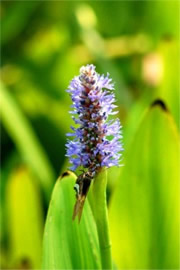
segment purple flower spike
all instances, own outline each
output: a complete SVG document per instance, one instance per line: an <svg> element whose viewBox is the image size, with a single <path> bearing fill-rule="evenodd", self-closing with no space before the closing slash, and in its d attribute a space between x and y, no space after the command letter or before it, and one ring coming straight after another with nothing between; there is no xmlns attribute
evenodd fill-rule
<svg viewBox="0 0 180 270"><path fill-rule="evenodd" d="M117 113L118 112L113 110L117 107L114 103L115 101L115 97L111 90L113 90L114 86L109 77L108 73L106 77L104 75L100 75L95 71L95 67L93 64L81 67L80 71L80 75L75 77L71 82L67 92L70 93L73 103L72 107L73 111L70 112L74 121L78 126L77 128L71 127L73 133L68 133L67 136L73 136L74 140L68 140L67 145L66 143L67 151L66 156L69 158L70 162L73 166L70 168L74 171L77 167L81 166L85 168L93 175L95 175L101 167L119 166L122 148L121 140L122 136L120 131L121 127L119 119L113 120L108 120L108 117Z"/></svg>

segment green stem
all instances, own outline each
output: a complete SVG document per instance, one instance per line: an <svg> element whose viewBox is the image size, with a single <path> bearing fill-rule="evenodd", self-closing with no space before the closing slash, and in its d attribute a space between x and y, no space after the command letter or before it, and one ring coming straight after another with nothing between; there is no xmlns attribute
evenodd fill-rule
<svg viewBox="0 0 180 270"><path fill-rule="evenodd" d="M101 257L102 269L112 269L112 262L111 247L111 243L109 233L108 214L107 210L106 195L107 178L107 174L105 170L102 170L93 181L89 196L89 200L92 208L93 213L96 223L99 241L100 247Z"/></svg>

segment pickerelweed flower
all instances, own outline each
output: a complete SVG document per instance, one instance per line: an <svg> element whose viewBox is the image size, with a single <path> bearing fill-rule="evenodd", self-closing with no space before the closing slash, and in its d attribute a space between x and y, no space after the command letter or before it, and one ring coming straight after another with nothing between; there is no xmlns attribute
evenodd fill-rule
<svg viewBox="0 0 180 270"><path fill-rule="evenodd" d="M66 155L69 159L72 165L71 170L75 171L80 166L87 169L93 176L103 167L119 166L122 148L121 140L122 136L120 131L121 127L119 119L109 120L109 116L117 114L118 112L113 110L118 106L114 105L115 99L114 92L113 94L114 85L109 77L109 74L106 76L98 74L95 69L95 66L91 64L81 67L80 71L80 75L75 77L70 83L67 92L69 92L73 103L72 107L73 111L70 112L75 123L78 124L78 127L71 127L74 133L68 133L67 136L71 136L75 138L68 141L66 145L67 149Z"/></svg>

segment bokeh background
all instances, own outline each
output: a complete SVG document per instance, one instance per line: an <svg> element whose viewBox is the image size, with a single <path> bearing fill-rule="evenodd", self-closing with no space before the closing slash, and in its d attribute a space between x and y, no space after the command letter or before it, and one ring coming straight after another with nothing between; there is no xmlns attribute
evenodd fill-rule
<svg viewBox="0 0 180 270"><path fill-rule="evenodd" d="M157 195L155 187L144 186L144 192L150 196L150 206L139 213L139 205L131 211L122 206L121 213L112 209L113 215L119 214L119 218L116 222L117 227L112 220L112 240L118 237L118 231L127 236L122 242L121 256L119 256L118 244L114 242L115 249L113 253L119 268L152 268L167 269L178 268L179 235L178 230L178 173L172 176L173 171L179 172L174 166L178 163L177 149L179 137L179 17L179 1L2 1L0 10L1 24L1 174L0 198L1 202L0 224L1 268L19 268L23 269L40 268L41 262L43 228L51 192L56 179L62 171L66 170L68 165L65 155L66 132L69 132L72 121L68 112L71 102L70 98L66 91L70 80L79 73L79 68L83 65L91 63L95 64L99 73L109 73L115 83L115 91L120 118L123 128L124 160L126 160L126 153L135 149L129 162L140 168L137 174L140 176L143 163L147 156L147 151L143 151L143 141L149 131L147 126L146 133L140 132L139 140L133 143L133 138L137 138L137 131L145 112L155 99L162 99L166 106L169 120L175 136L166 130L169 123L165 121L163 127L155 122L159 116L153 118L150 130L156 129L150 134L159 141L156 151L151 153L151 160L162 152L159 160L165 160L162 164L156 163L161 175L167 173L170 179L159 183L159 190L165 191L166 203L158 202L153 205L153 197ZM158 230L145 232L147 238L138 229L134 232L133 237L122 229L121 214L125 212L130 214L126 225L133 220L136 211L140 217L151 210L151 218L156 220L152 228L158 224ZM122 174L127 179L123 194L132 197L137 201L139 197L139 190L137 186L132 188L133 169L128 167L132 175ZM109 170L108 197L109 203L117 181L123 182L120 169L114 170ZM168 226L171 231L167 231L150 246L146 248L149 239L156 237L163 227L164 221L172 220ZM172 164L172 170L167 172L166 156L168 164ZM167 246L171 246L172 252L167 258ZM161 215L167 205L168 212L166 217ZM146 147L152 148L151 141L146 140ZM174 186L170 198L166 194ZM160 150L169 148L168 153ZM161 141L165 142L161 149ZM134 250L128 247L134 245ZM118 198L123 195L119 193ZM141 247L137 249L140 242ZM154 210L158 208L159 212Z"/></svg>

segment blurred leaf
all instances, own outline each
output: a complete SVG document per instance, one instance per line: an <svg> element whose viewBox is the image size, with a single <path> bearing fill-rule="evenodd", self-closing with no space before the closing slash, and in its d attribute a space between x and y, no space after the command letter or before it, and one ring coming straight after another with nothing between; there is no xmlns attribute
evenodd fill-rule
<svg viewBox="0 0 180 270"><path fill-rule="evenodd" d="M11 95L5 88L1 83L0 87L1 93L0 91L1 105L1 114L3 123L7 130L9 134L14 141L21 153L26 162L30 165L37 175L41 181L42 186L47 197L47 199L50 194L54 177L54 173L52 168L45 153L32 129L30 125Z"/></svg>
<svg viewBox="0 0 180 270"><path fill-rule="evenodd" d="M4 7L4 17L2 18L1 29L1 42L4 44L8 42L18 35L21 31L23 31L26 26L28 22L30 17L39 3L38 1L33 1L24 3L20 1L14 1L13 3L11 2L9 6Z"/></svg>
<svg viewBox="0 0 180 270"><path fill-rule="evenodd" d="M163 76L157 95L159 95L167 103L178 126L180 129L179 115L180 117L179 96L179 82L180 82L179 78L180 68L178 59L179 53L179 44L174 40L164 40L159 46L158 50L160 55L162 59L163 67Z"/></svg>
<svg viewBox="0 0 180 270"><path fill-rule="evenodd" d="M126 150L130 147L133 140L138 127L142 120L144 116L144 112L147 107L149 106L153 99L153 96L152 98L153 92L149 90L151 89L142 89L144 90L139 99L136 100L133 105L130 109L128 113L128 114L125 125L124 124L122 132L123 134L123 139L124 149L126 149ZM126 151L125 150L124 155L126 155Z"/></svg>
<svg viewBox="0 0 180 270"><path fill-rule="evenodd" d="M7 243L8 234L7 229L7 220L6 215L7 217L6 204L6 199L5 201L6 195L6 189L8 181L9 176L11 173L14 167L18 165L16 164L19 164L19 158L16 152L12 153L14 154L8 155L8 159L4 165L3 163L3 165L0 172L0 180L1 178L0 185L0 247L1 245L0 253L3 252L3 249L6 249Z"/></svg>
<svg viewBox="0 0 180 270"><path fill-rule="evenodd" d="M38 116L45 116L57 126L63 135L70 130L70 126L73 122L68 112L70 99L68 95L65 90L66 90L67 86L62 91L63 96L59 99L60 98L56 99L53 98L41 89L38 87L31 81L26 78L24 82L22 83L23 84L19 83L16 88L15 91L16 98L23 109L28 116L35 119ZM24 91L25 88L28 91ZM51 110L48 109L51 108Z"/></svg>
<svg viewBox="0 0 180 270"><path fill-rule="evenodd" d="M24 267L33 268L37 269L40 268L41 259L42 241L43 225L42 208L39 191L36 186L34 180L27 169L22 166L11 174L8 180L8 184L6 192L7 213L8 221L9 239L11 259L12 268L16 269L19 267Z"/></svg>
<svg viewBox="0 0 180 270"><path fill-rule="evenodd" d="M163 102L159 100L151 107L144 117L142 122L132 142L130 149L126 156L125 165L122 170L117 188L112 196L112 200L110 206L110 226L111 232L113 257L119 269L174 269L179 268L179 240L177 236L179 229L179 180L179 140L176 128L172 119Z"/></svg>
<svg viewBox="0 0 180 270"><path fill-rule="evenodd" d="M87 4L79 4L78 2L76 10L76 17L79 23L81 37L83 42L88 49L91 54L95 57L97 63L101 68L103 72L109 72L111 76L118 86L115 87L115 91L117 100L118 100L119 104L123 104L129 106L131 102L131 98L128 92L128 90L122 76L120 71L117 68L111 61L107 59L107 56L105 50L105 44L104 40L100 34L95 28L96 15L91 7ZM92 23L89 23L89 18L92 17ZM119 87L121 90L121 95L118 89Z"/></svg>
<svg viewBox="0 0 180 270"><path fill-rule="evenodd" d="M178 59L178 43L174 40L163 40L159 45L156 52L151 53L146 55L143 60L143 74L144 78L149 85L149 86L144 87L143 91L140 97L135 101L128 114L127 121L123 128L124 139L123 140L126 150L132 141L134 137L137 127L142 119L145 108L154 100L158 98L163 99L166 103L171 112L178 127L180 128L179 115L180 117L179 98L179 80L178 76L179 72Z"/></svg>
<svg viewBox="0 0 180 270"><path fill-rule="evenodd" d="M148 32L152 37L158 41L163 37L166 36L171 36L177 38L179 38L179 22L180 16L179 11L180 5L179 1L146 1L142 10L140 6L142 2L139 2L139 6L138 7L141 11L139 20L139 25L141 30ZM136 1L135 4L136 6Z"/></svg>
<svg viewBox="0 0 180 270"><path fill-rule="evenodd" d="M48 65L49 65L53 58L54 58L54 54L56 54L57 52L56 58L58 57L63 48L63 47L67 46L68 36L68 31L65 27L58 25L59 26L54 25L49 26L51 27L41 28L36 31L34 35L24 44L24 49L25 55L27 59L31 60L39 65L43 68L43 66Z"/></svg>
<svg viewBox="0 0 180 270"><path fill-rule="evenodd" d="M88 201L85 202L82 218L80 223L76 220L72 222L72 216L75 199L73 188L76 178L74 174L67 172L63 177L58 179L54 188L48 212L44 234L43 255L43 269L100 269L100 255L97 232L95 223Z"/></svg>

